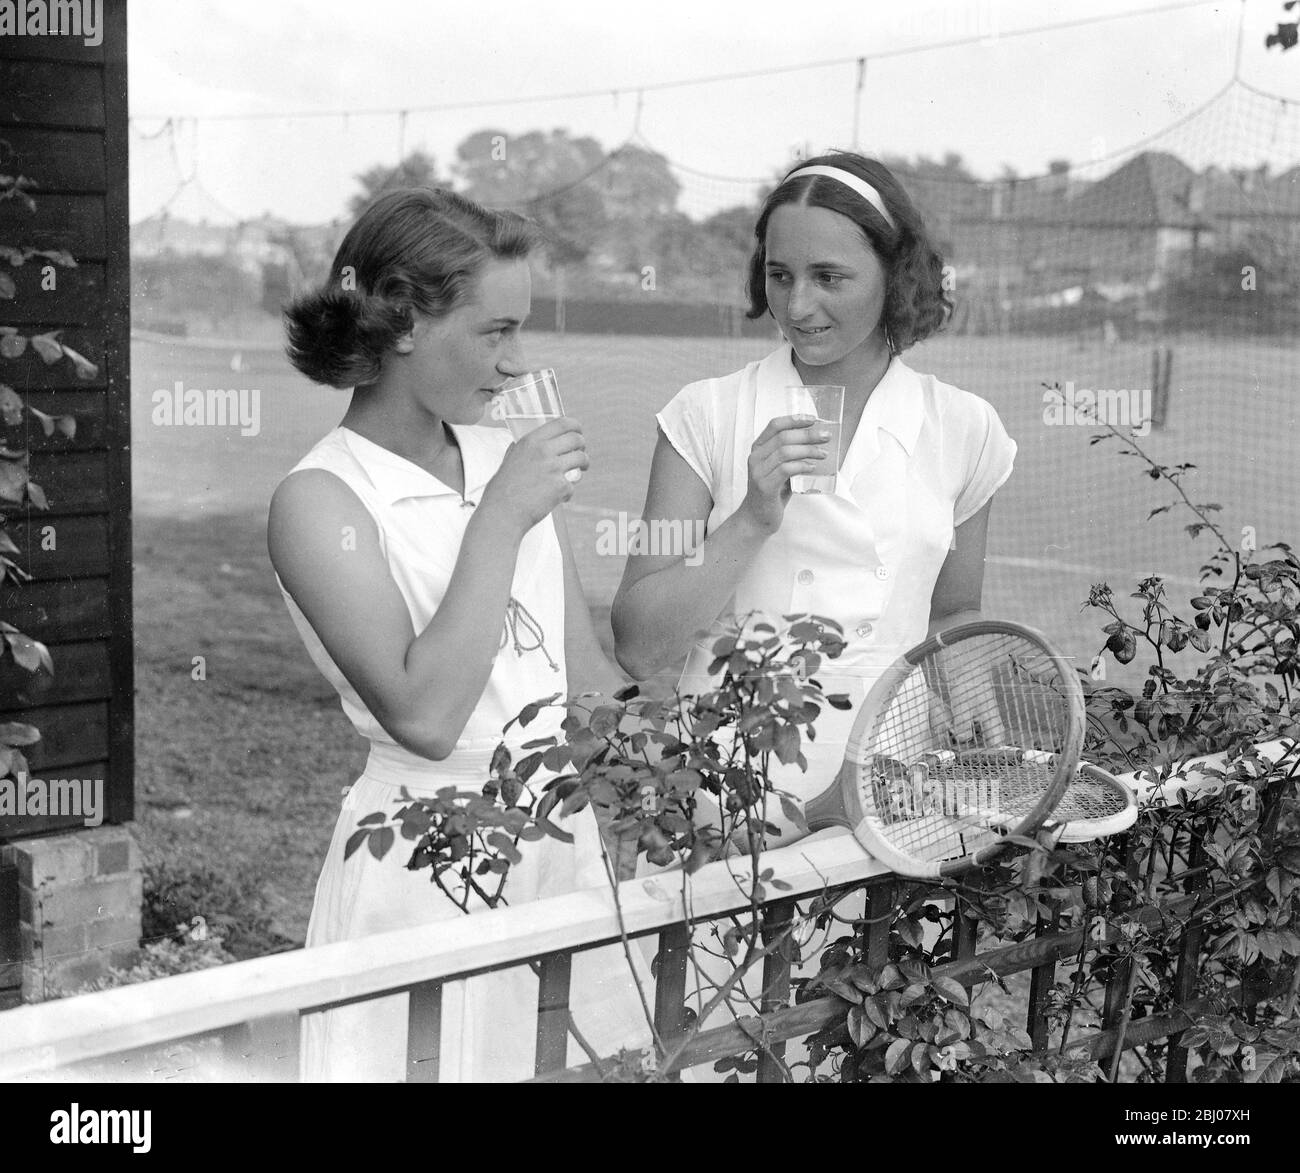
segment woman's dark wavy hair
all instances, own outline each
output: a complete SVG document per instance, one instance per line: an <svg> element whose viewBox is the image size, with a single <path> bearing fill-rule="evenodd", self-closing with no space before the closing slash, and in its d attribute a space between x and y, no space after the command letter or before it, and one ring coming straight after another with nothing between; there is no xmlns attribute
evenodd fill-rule
<svg viewBox="0 0 1300 1173"><path fill-rule="evenodd" d="M755 228L756 246L749 263L747 291L751 306L746 315L753 320L769 312L766 290L766 234L769 218L779 206L797 204L826 208L846 216L855 223L886 269L886 292L883 319L891 355L898 354L940 329L953 309L943 286L943 259L930 238L920 214L900 183L882 163L854 153L836 152L801 161L766 198ZM852 188L828 176L788 177L795 171L813 165L833 166L858 176L877 190L896 225L892 229L878 211Z"/></svg>
<svg viewBox="0 0 1300 1173"><path fill-rule="evenodd" d="M488 259L515 260L527 256L539 238L531 223L515 213L486 209L459 194L434 188L403 188L384 193L367 206L342 241L324 285L295 299L284 311L288 356L295 367L313 381L339 388L362 386L378 380L384 358L398 338L413 327L415 310L436 319L454 310L469 294Z"/></svg>

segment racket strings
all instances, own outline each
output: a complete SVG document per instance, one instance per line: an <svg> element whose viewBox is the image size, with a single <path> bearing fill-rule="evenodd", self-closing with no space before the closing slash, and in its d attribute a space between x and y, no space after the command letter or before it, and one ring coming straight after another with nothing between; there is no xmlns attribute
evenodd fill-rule
<svg viewBox="0 0 1300 1173"><path fill-rule="evenodd" d="M1130 804L1130 798L1116 785L1107 785L1080 773L1073 779L1053 810L1051 818L1055 823L1108 819L1123 813Z"/></svg>
<svg viewBox="0 0 1300 1173"><path fill-rule="evenodd" d="M1006 762L1004 757L988 762L963 760L931 768L925 761L908 767L894 759L876 758L870 765L872 791L869 814L874 814L888 830L891 841L904 851L928 859L980 850L1016 827L1034 809L1054 777L1056 768L1054 760Z"/></svg>
<svg viewBox="0 0 1300 1173"><path fill-rule="evenodd" d="M1069 696L1056 661L1023 637L1000 633L980 634L931 653L912 668L868 728L859 746L850 746L859 767L860 799L864 814L877 818L888 840L905 853L930 861L958 858L980 852L1026 820L1058 782L1059 755L1067 749L1069 734Z"/></svg>

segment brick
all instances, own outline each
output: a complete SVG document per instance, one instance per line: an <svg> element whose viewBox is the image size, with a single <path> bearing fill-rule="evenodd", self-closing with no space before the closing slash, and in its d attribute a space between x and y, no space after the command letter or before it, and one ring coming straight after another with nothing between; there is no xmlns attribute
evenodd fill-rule
<svg viewBox="0 0 1300 1173"><path fill-rule="evenodd" d="M89 949L136 949L140 934L140 920L138 915L134 918L114 918L97 921L78 927L82 929L85 947Z"/></svg>
<svg viewBox="0 0 1300 1173"><path fill-rule="evenodd" d="M36 1001L42 999L46 994L47 986L46 975L43 965L25 961L22 966L22 974L21 987L25 1001Z"/></svg>
<svg viewBox="0 0 1300 1173"><path fill-rule="evenodd" d="M44 966L46 986L62 990L67 990L106 975L108 967L106 957L97 950L60 963Z"/></svg>
<svg viewBox="0 0 1300 1173"><path fill-rule="evenodd" d="M106 918L120 918L132 915L138 916L142 897L142 880L140 876L124 873L114 877L97 880L71 887L45 890L36 894L32 923L53 924L86 923Z"/></svg>
<svg viewBox="0 0 1300 1173"><path fill-rule="evenodd" d="M82 830L5 846L3 856L19 869L19 944L21 952L19 971L24 999L28 1001L77 987L106 973L110 966L125 967L137 960L143 890L139 848L128 828L108 826Z"/></svg>
<svg viewBox="0 0 1300 1173"><path fill-rule="evenodd" d="M0 848L0 861L19 867L19 881L33 888L68 886L100 875L140 869L139 847L129 829L120 825L87 829L23 841Z"/></svg>
<svg viewBox="0 0 1300 1173"><path fill-rule="evenodd" d="M125 841L98 845L96 849L96 873L101 876L129 870L131 858L130 843Z"/></svg>
<svg viewBox="0 0 1300 1173"><path fill-rule="evenodd" d="M23 963L22 992L24 1001L39 1001L59 996L83 981L98 976L100 972L92 961L88 968L86 960L79 959L68 967L58 968L35 963Z"/></svg>
<svg viewBox="0 0 1300 1173"><path fill-rule="evenodd" d="M19 882L19 917L21 923L32 924L37 920L37 909L39 902L34 890L26 884Z"/></svg>
<svg viewBox="0 0 1300 1173"><path fill-rule="evenodd" d="M95 852L97 875L130 870L140 870L140 849L128 827L119 826L101 826L80 832Z"/></svg>
<svg viewBox="0 0 1300 1173"><path fill-rule="evenodd" d="M30 886L32 882L32 860L29 854L20 850L18 845L6 845L0 849L0 864L18 868L19 882Z"/></svg>
<svg viewBox="0 0 1300 1173"><path fill-rule="evenodd" d="M53 964L64 958L79 956L87 949L87 937L86 926L78 924L52 925L33 930L33 946L38 946L45 964Z"/></svg>
<svg viewBox="0 0 1300 1173"><path fill-rule="evenodd" d="M27 840L16 845L21 881L34 888L49 884L64 885L91 878L94 873L93 848L80 831Z"/></svg>

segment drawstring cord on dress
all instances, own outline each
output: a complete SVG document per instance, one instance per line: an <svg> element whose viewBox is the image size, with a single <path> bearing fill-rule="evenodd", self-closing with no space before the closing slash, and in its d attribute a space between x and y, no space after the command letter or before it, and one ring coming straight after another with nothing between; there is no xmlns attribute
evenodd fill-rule
<svg viewBox="0 0 1300 1173"><path fill-rule="evenodd" d="M545 633L540 623L528 611L526 607L511 596L507 604L500 647L505 648L508 638L512 640L515 653L521 656L527 651L542 650L552 670L558 672L560 667L552 658L544 643ZM520 624L537 640L535 645L526 648L520 641L519 630Z"/></svg>
<svg viewBox="0 0 1300 1173"><path fill-rule="evenodd" d="M521 603L511 596L507 604L501 640L498 648L505 648L508 639L513 641L513 648L517 655L522 656L526 651L541 650L545 656L550 667L555 672L559 672L559 666L551 656L544 643L545 633L541 625ZM519 624L538 641L532 647L525 647L521 642L519 636ZM462 494L462 508L473 508L477 503Z"/></svg>

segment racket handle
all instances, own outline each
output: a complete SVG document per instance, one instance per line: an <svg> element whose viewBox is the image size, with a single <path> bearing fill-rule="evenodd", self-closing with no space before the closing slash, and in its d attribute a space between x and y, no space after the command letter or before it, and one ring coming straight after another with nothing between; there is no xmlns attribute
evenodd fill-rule
<svg viewBox="0 0 1300 1173"><path fill-rule="evenodd" d="M853 825L846 810L841 776L838 772L830 787L820 794L806 802L804 806L805 819L809 832L815 832L838 826L852 829Z"/></svg>

